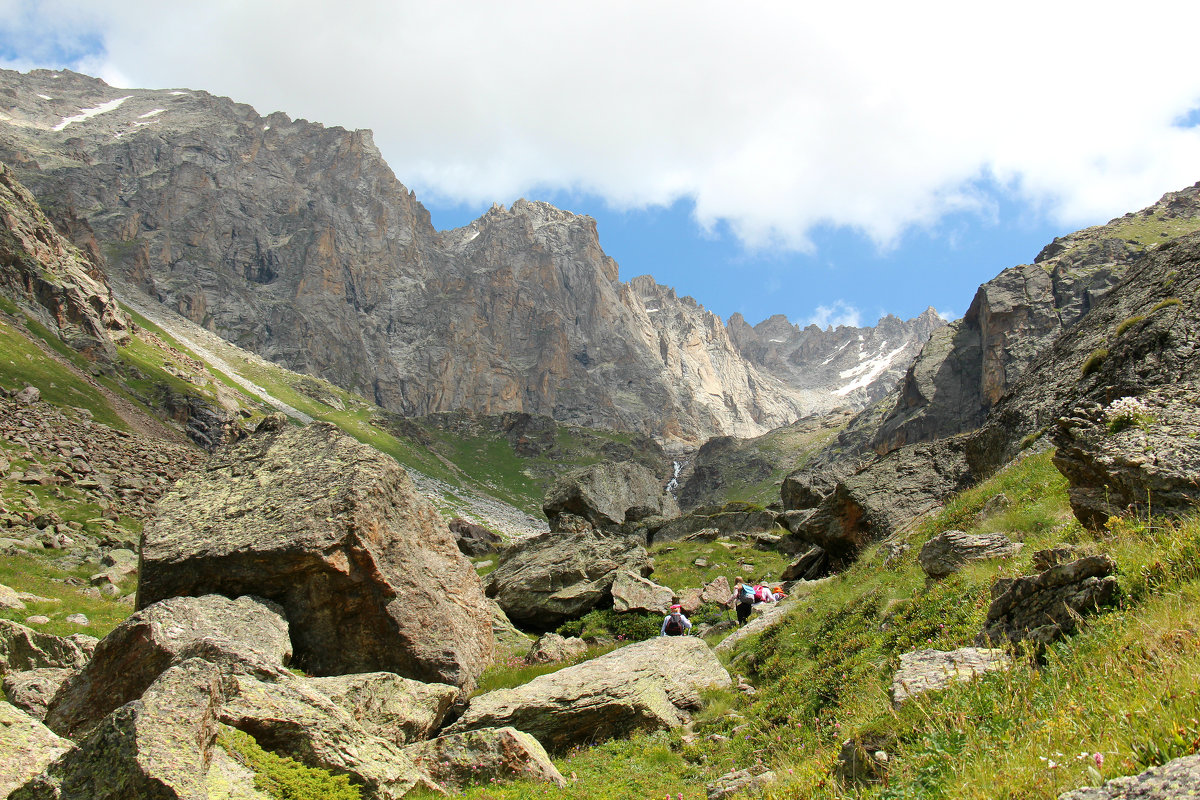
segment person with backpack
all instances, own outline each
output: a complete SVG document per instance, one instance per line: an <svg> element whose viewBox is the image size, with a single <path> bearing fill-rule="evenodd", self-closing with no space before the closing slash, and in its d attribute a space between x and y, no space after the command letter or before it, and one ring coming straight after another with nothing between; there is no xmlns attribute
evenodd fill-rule
<svg viewBox="0 0 1200 800"><path fill-rule="evenodd" d="M732 604L736 603L737 625L743 626L751 613L755 598L754 588L741 577L737 577L732 596L727 603Z"/></svg>
<svg viewBox="0 0 1200 800"><path fill-rule="evenodd" d="M684 635L692 628L692 624L682 612L682 607L678 604L670 606L670 611L665 617L659 635L676 636Z"/></svg>

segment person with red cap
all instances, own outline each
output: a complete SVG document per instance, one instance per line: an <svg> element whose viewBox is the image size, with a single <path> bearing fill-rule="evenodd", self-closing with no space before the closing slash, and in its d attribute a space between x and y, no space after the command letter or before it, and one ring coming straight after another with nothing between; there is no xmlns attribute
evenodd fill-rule
<svg viewBox="0 0 1200 800"><path fill-rule="evenodd" d="M675 604L670 606L670 611L665 617L660 631L660 635L678 636L686 634L692 628L692 624L683 613L681 605Z"/></svg>

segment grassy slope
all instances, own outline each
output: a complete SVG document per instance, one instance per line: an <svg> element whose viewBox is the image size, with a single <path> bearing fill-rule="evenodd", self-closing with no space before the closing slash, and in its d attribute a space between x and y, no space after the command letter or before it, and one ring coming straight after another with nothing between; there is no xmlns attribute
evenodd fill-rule
<svg viewBox="0 0 1200 800"><path fill-rule="evenodd" d="M909 551L885 568L882 548L873 548L844 576L808 588L806 602L781 625L738 650L730 669L747 675L759 690L752 698L721 691L695 719L695 739L686 743L681 732L664 732L579 750L557 760L561 772L580 778L564 791L521 783L472 789L467 798L547 798L704 797L704 783L731 769L764 764L781 776L765 797L1048 798L1068 789L1127 774L1200 748L1200 519L1173 524L1120 521L1098 538L1083 530L1070 516L1062 479L1044 454L1026 458L958 498L912 533ZM1016 667L891 710L887 688L901 653L924 647L951 649L971 644L981 626L995 577L1029 574L1032 551L1064 542L1114 556L1123 593L1122 605L1094 619L1080 635L1050 648L1042 667L1020 657ZM1027 545L1016 558L976 565L944 581L927 583L914 558L922 542L951 527L970 531L1003 530ZM882 738L892 761L888 783L843 787L829 773L845 738L864 735ZM1002 491L1012 503L1008 511L979 523L975 517L988 499Z"/></svg>

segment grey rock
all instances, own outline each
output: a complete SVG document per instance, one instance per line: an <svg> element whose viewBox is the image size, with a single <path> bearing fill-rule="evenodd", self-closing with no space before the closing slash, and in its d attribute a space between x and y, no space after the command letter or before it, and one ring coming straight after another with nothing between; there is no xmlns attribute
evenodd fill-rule
<svg viewBox="0 0 1200 800"><path fill-rule="evenodd" d="M10 587L0 584L0 610L24 610L26 606L19 596L17 592Z"/></svg>
<svg viewBox="0 0 1200 800"><path fill-rule="evenodd" d="M39 774L58 758L74 746L71 742L56 735L34 717L7 702L0 701L0 751L5 755L0 760L0 796L9 797L11 793Z"/></svg>
<svg viewBox="0 0 1200 800"><path fill-rule="evenodd" d="M470 690L493 655L490 612L477 574L459 550L435 507L419 494L408 475L393 458L357 441L326 422L262 432L215 454L202 469L185 476L157 505L157 516L145 527L137 605L142 608L164 597L216 593L234 596L249 593L273 600L285 608L299 667L317 675L386 670L420 680L448 683Z"/></svg>
<svg viewBox="0 0 1200 800"><path fill-rule="evenodd" d="M721 776L712 782L706 785L706 800L724 800L738 795L759 793L768 785L776 780L776 774L772 771L761 768L757 771L746 769L732 771Z"/></svg>
<svg viewBox="0 0 1200 800"><path fill-rule="evenodd" d="M576 533L552 532L518 541L506 551L498 568L488 576L487 595L496 601L513 622L535 630L551 630L568 619L576 618L609 601L613 582L621 570L647 575L651 568L645 548L627 537L590 531Z"/></svg>
<svg viewBox="0 0 1200 800"><path fill-rule="evenodd" d="M803 580L816 580L829 574L830 568L828 555L823 548L813 545L794 560L785 568L780 577L782 581Z"/></svg>
<svg viewBox="0 0 1200 800"><path fill-rule="evenodd" d="M835 482L827 472L816 472L808 470L798 470L786 476L781 485L780 496L784 510L799 510L815 508L834 490Z"/></svg>
<svg viewBox="0 0 1200 800"><path fill-rule="evenodd" d="M76 740L116 708L138 699L165 670L186 660L198 657L232 671L247 671L267 676L281 672L291 653L287 623L277 606L259 598L243 597L233 601L217 594L194 598L182 597L162 601L139 611L118 625L96 648L91 660L65 682L55 697L46 716L46 724L60 734Z"/></svg>
<svg viewBox="0 0 1200 800"><path fill-rule="evenodd" d="M1117 579L1112 575L1116 564L1106 555L1096 555L1056 566L1037 575L997 581L992 588L993 599L988 611L983 631L977 639L977 644L1029 641L1036 644L1046 644L1075 633L1082 617L1094 614L1116 600L1118 588Z"/></svg>
<svg viewBox="0 0 1200 800"><path fill-rule="evenodd" d="M37 614L36 615L32 615L25 618L25 622L30 625L43 625L48 624L51 620L47 615Z"/></svg>
<svg viewBox="0 0 1200 800"><path fill-rule="evenodd" d="M756 615L751 617L747 623L739 628L716 645L713 649L719 653L731 652L739 642L764 631L782 622L784 618L797 604L796 600L790 598L773 605L767 604L755 604L754 609Z"/></svg>
<svg viewBox="0 0 1200 800"><path fill-rule="evenodd" d="M628 612L649 612L659 614L667 614L675 593L668 587L662 586L625 569L617 573L612 586L613 610L619 613Z"/></svg>
<svg viewBox="0 0 1200 800"><path fill-rule="evenodd" d="M890 759L886 751L890 744L886 738L878 736L868 736L849 739L843 743L834 766L834 774L844 782L853 783L877 783L886 780Z"/></svg>
<svg viewBox="0 0 1200 800"><path fill-rule="evenodd" d="M454 791L473 785L485 784L491 781L527 780L554 784L561 788L568 784L535 737L511 727L477 730L435 738L406 747L403 752L439 785Z"/></svg>
<svg viewBox="0 0 1200 800"><path fill-rule="evenodd" d="M86 626L90 625L90 621L86 615L80 613L68 615L64 619L65 622L82 626Z"/></svg>
<svg viewBox="0 0 1200 800"><path fill-rule="evenodd" d="M1012 660L1004 650L983 648L961 648L953 651L942 651L930 649L913 651L901 655L899 667L892 679L891 689L894 707L898 707L913 697L928 692L942 689L956 682L966 681L984 673L1008 668Z"/></svg>
<svg viewBox="0 0 1200 800"><path fill-rule="evenodd" d="M687 539L694 533L710 530L716 530L718 535L728 536L741 533L761 532L774 530L778 519L778 514L767 510L732 510L726 511L711 507L699 507L688 514L666 522L652 537L652 542L657 543Z"/></svg>
<svg viewBox="0 0 1200 800"><path fill-rule="evenodd" d="M349 714L366 732L400 746L428 738L439 728L459 693L457 688L446 684L428 684L404 678L393 673L371 673L301 679L310 687L327 697Z"/></svg>
<svg viewBox="0 0 1200 800"><path fill-rule="evenodd" d="M472 557L478 557L498 552L504 547L504 540L500 536L481 525L469 522L460 518L454 518L447 524L454 537L459 550L465 555Z"/></svg>
<svg viewBox="0 0 1200 800"><path fill-rule="evenodd" d="M557 530L556 522L559 515L564 513L583 518L597 528L611 528L619 526L632 516L639 519L651 515L675 517L679 510L674 498L663 490L663 485L645 465L634 462L621 462L613 464L602 462L572 471L560 477L548 491L543 501L543 510L550 521L552 530Z"/></svg>
<svg viewBox="0 0 1200 800"><path fill-rule="evenodd" d="M554 633L545 633L534 644L525 658L526 663L530 664L562 662L577 659L587 651L587 643L576 637L564 637Z"/></svg>
<svg viewBox="0 0 1200 800"><path fill-rule="evenodd" d="M75 669L84 666L91 653L73 637L59 637L37 631L8 620L0 619L0 673L4 673L49 667ZM85 642L89 639L95 643L95 638L86 637Z"/></svg>
<svg viewBox="0 0 1200 800"><path fill-rule="evenodd" d="M1196 796L1200 780L1200 756L1192 755L1172 760L1165 764L1148 769L1138 775L1114 778L1097 787L1086 787L1060 794L1057 800L1173 800Z"/></svg>
<svg viewBox="0 0 1200 800"><path fill-rule="evenodd" d="M1059 420L1052 440L1057 448L1053 463L1068 480L1068 493L1075 516L1088 528L1101 529L1111 516L1128 513L1178 516L1191 513L1200 501L1200 415L1195 402L1200 385L1185 383L1147 391L1137 398L1122 398L1104 407L1088 401L1076 407ZM1125 414L1115 410L1122 407L1135 410Z"/></svg>
<svg viewBox="0 0 1200 800"><path fill-rule="evenodd" d="M19 405L31 405L40 401L41 397L40 391L37 387L31 386L27 386L16 393L13 398ZM0 175L4 175L8 173L0 173Z"/></svg>
<svg viewBox="0 0 1200 800"><path fill-rule="evenodd" d="M513 689L502 689L474 697L463 716L444 732L450 734L483 728L511 726L535 736L548 750L557 751L577 745L625 735L636 730L659 730L681 726L687 710L697 708L703 688L731 686L729 675L706 644L696 637L659 637L627 646L581 664L544 675Z"/></svg>
<svg viewBox="0 0 1200 800"><path fill-rule="evenodd" d="M1053 567L1076 560L1084 555L1078 548L1068 545L1060 545L1055 547L1034 552L1031 557L1032 565L1036 571L1043 572Z"/></svg>
<svg viewBox="0 0 1200 800"><path fill-rule="evenodd" d="M1022 544L1013 542L1002 533L969 534L951 529L933 537L923 545L917 559L924 573L931 578L940 578L955 572L968 562L1012 557L1020 551Z"/></svg>
<svg viewBox="0 0 1200 800"><path fill-rule="evenodd" d="M10 703L39 720L44 720L50 702L61 686L75 670L49 667L37 669L11 672L4 675L2 686L4 694Z"/></svg>

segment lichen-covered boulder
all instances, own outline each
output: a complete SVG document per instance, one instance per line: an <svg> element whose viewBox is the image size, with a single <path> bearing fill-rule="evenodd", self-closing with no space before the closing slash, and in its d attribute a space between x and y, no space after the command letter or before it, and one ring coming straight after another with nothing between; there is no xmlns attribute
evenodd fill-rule
<svg viewBox="0 0 1200 800"><path fill-rule="evenodd" d="M201 659L190 659L168 669L135 701L126 703L100 722L71 749L11 795L12 800L125 800L129 798L152 798L164 800L200 800L206 797L205 779L217 730L217 711L228 689L218 667Z"/></svg>
<svg viewBox="0 0 1200 800"><path fill-rule="evenodd" d="M928 577L940 578L957 571L967 562L1009 557L1018 553L1022 545L1011 540L1003 534L998 532L971 534L951 529L933 537L925 543L918 555L918 562Z"/></svg>
<svg viewBox="0 0 1200 800"><path fill-rule="evenodd" d="M984 628L976 643L982 645L1027 641L1039 644L1046 644L1075 633L1082 618L1096 613L1103 607L1116 602L1118 587L1113 559L1105 555L1094 555L1053 567L1036 575L995 581L992 588L993 599L988 611Z"/></svg>
<svg viewBox="0 0 1200 800"><path fill-rule="evenodd" d="M0 674L10 672L52 667L68 669L82 667L90 657L97 640L93 637L78 635L60 637L40 632L6 619L0 619Z"/></svg>
<svg viewBox="0 0 1200 800"><path fill-rule="evenodd" d="M731 678L706 643L697 637L659 637L617 649L598 658L539 677L514 689L502 689L474 697L463 716L443 733L454 734L478 729L511 726L535 736L548 749L553 751L624 735L637 730L658 730L677 727L684 722L686 710L698 708L701 690L709 687L728 688Z"/></svg>
<svg viewBox="0 0 1200 800"><path fill-rule="evenodd" d="M39 720L44 720L49 703L65 681L73 674L74 670L59 668L42 668L31 670L7 673L0 686L9 702Z"/></svg>
<svg viewBox="0 0 1200 800"><path fill-rule="evenodd" d="M56 735L35 718L6 702L0 701L0 769L0 797L8 797L11 792L42 772L47 766L74 746L71 742Z"/></svg>
<svg viewBox="0 0 1200 800"><path fill-rule="evenodd" d="M564 637L554 633L546 633L537 640L524 659L527 664L551 663L562 662L578 658L586 652L588 644L578 637Z"/></svg>
<svg viewBox="0 0 1200 800"><path fill-rule="evenodd" d="M956 682L966 681L984 673L1007 668L1012 662L1005 650L990 648L961 648L953 651L944 651L929 649L913 651L901 655L899 668L893 677L891 689L894 706L898 707L914 696L928 692L942 689Z"/></svg>
<svg viewBox="0 0 1200 800"><path fill-rule="evenodd" d="M306 684L327 697L353 717L366 732L401 746L427 738L439 728L458 695L458 688L444 684L426 684L386 672L370 673L302 679Z"/></svg>
<svg viewBox="0 0 1200 800"><path fill-rule="evenodd" d="M191 658L200 658L229 670L269 675L281 672L291 652L287 624L275 604L251 596L232 600L215 594L200 597L179 597L161 601L130 616L100 642L91 661L65 681L50 704L45 723L57 732L74 740L89 730L115 709L136 699L168 668Z"/></svg>
<svg viewBox="0 0 1200 800"><path fill-rule="evenodd" d="M504 541L501 536L481 525L457 517L449 521L448 526L456 541L458 548L465 556L478 557L498 552L504 547Z"/></svg>
<svg viewBox="0 0 1200 800"><path fill-rule="evenodd" d="M460 552L443 520L394 459L346 435L330 424L314 423L302 429L279 423L213 456L202 469L185 476L157 505L157 515L146 527L143 538L138 608L171 596L217 593L232 596L252 594L276 601L287 611L297 664L311 674L326 675L387 670L418 680L448 683L469 691L493 655L491 616L477 574Z"/></svg>
<svg viewBox="0 0 1200 800"><path fill-rule="evenodd" d="M823 548L813 545L806 550L791 562L781 573L781 580L785 581L800 580L815 580L828 574L830 570L829 557Z"/></svg>
<svg viewBox="0 0 1200 800"><path fill-rule="evenodd" d="M573 470L557 479L544 498L543 510L550 521L552 529L558 530L554 522L560 515L566 514L585 519L597 528L614 528L627 521L652 516L672 517L679 515L679 508L673 497L664 491L662 482L644 465L629 461L614 463L601 463Z"/></svg>
<svg viewBox="0 0 1200 800"><path fill-rule="evenodd" d="M507 550L499 567L488 576L487 595L495 600L514 623L533 630L552 630L566 620L576 618L611 600L611 587L619 572L628 571L647 576L651 570L647 553L643 546L629 537L588 530L574 533L554 532L546 533L520 541Z"/></svg>
<svg viewBox="0 0 1200 800"><path fill-rule="evenodd" d="M1195 797L1200 786L1200 755L1192 755L1175 759L1160 766L1153 767L1136 775L1114 778L1097 787L1086 787L1060 794L1057 800L1178 800Z"/></svg>
<svg viewBox="0 0 1200 800"><path fill-rule="evenodd" d="M492 780L529 780L554 784L560 787L566 787L566 780L554 766L544 748L533 736L510 727L484 729L444 736L408 746L403 751L438 784L448 789L459 790L468 786L487 783Z"/></svg>

